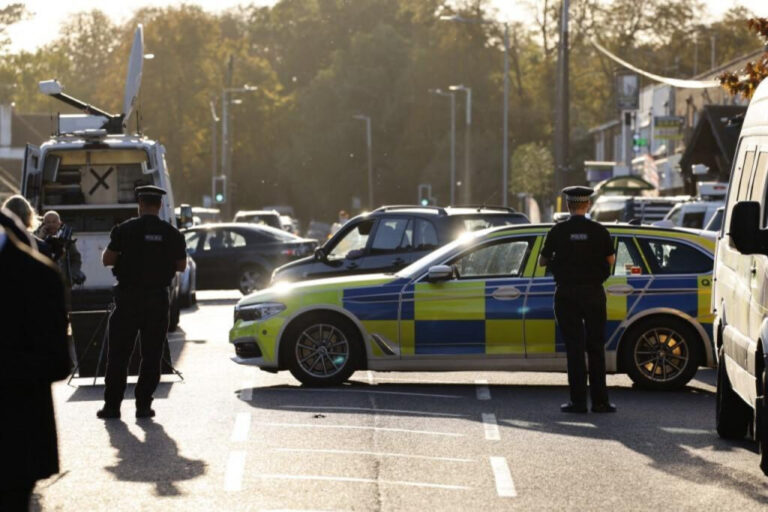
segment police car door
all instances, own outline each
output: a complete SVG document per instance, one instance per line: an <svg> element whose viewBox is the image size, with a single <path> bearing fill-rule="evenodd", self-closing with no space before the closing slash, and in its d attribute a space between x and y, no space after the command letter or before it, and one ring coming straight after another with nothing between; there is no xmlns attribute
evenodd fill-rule
<svg viewBox="0 0 768 512"><path fill-rule="evenodd" d="M413 292L413 312L404 309L402 317L401 338L405 341L412 332L413 353L417 356L443 355L450 356L471 355L503 355L511 357L524 357L523 319L525 302L533 266L528 265L536 237L528 235L492 240L473 248L443 263L454 266L456 274L448 281L432 283L423 278L415 285Z"/></svg>

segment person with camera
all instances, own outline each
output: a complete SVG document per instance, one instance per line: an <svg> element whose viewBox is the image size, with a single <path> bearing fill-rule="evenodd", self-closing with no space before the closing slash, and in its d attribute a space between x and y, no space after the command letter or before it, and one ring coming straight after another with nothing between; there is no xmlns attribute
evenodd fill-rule
<svg viewBox="0 0 768 512"><path fill-rule="evenodd" d="M72 229L63 223L58 212L52 210L45 213L40 231L41 237L51 249L53 259L57 264L61 271L68 289L71 289L73 285L79 285L85 282L87 276L81 271L82 263L82 257L76 246L76 239L72 238Z"/></svg>

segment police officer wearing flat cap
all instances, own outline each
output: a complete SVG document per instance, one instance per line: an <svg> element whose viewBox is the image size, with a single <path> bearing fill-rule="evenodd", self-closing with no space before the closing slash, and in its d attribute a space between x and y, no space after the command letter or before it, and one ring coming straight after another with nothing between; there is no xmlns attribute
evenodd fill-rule
<svg viewBox="0 0 768 512"><path fill-rule="evenodd" d="M128 220L113 228L108 246L101 257L104 266L112 266L117 282L115 289L115 308L110 318L104 400L104 406L96 415L103 419L120 417L120 408L126 385L129 360L138 334L140 334L140 352L141 360L138 380L135 390L137 418L153 417L155 413L151 406L154 392L160 380L162 355L169 322L169 287L176 272L186 269L185 239L176 228L159 218L164 189L154 186L136 187L139 216Z"/></svg>
<svg viewBox="0 0 768 512"><path fill-rule="evenodd" d="M606 383L604 336L606 321L606 298L602 283L609 277L616 256L608 230L600 224L586 217L593 189L586 187L574 186L563 189L570 215L567 220L553 226L546 238L540 257L540 264L547 266L553 275L556 283L554 306L556 320L566 345L570 401L560 407L563 412L574 413L587 413L587 370L584 356L586 351L588 362L589 388L593 412L616 412L616 407L609 402Z"/></svg>

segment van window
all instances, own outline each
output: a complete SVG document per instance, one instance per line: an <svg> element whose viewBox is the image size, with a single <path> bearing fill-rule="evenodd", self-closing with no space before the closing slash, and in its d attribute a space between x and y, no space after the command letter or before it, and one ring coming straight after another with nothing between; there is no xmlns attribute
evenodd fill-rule
<svg viewBox="0 0 768 512"><path fill-rule="evenodd" d="M751 176L751 172L755 157L755 151L749 151L746 155L740 181L737 199L739 201L747 200L749 196L749 184Z"/></svg>
<svg viewBox="0 0 768 512"><path fill-rule="evenodd" d="M762 226L766 226L765 190L766 180L766 176L768 173L768 152L764 151L761 151L758 157L753 182L749 199L752 201L756 201L761 204L762 220Z"/></svg>
<svg viewBox="0 0 768 512"><path fill-rule="evenodd" d="M730 217L733 207L738 200L738 195L740 188L740 181L746 178L747 183L754 158L754 151L746 151L742 154L741 148L737 155L746 155L742 158L738 157L737 163L733 170L728 190L728 196L723 225L726 232L730 223ZM739 148L744 147L741 144Z"/></svg>

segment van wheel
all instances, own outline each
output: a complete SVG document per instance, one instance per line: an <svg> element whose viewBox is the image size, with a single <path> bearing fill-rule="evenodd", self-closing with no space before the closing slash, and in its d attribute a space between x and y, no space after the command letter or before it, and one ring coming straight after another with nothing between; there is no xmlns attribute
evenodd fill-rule
<svg viewBox="0 0 768 512"><path fill-rule="evenodd" d="M716 428L720 437L727 439L742 439L747 433L752 418L751 409L734 391L730 382L725 365L724 350L721 346L719 353L719 360L717 372L716 417Z"/></svg>
<svg viewBox="0 0 768 512"><path fill-rule="evenodd" d="M168 332L175 332L178 327L180 319L180 304L178 298L171 302L170 309L169 317L169 321Z"/></svg>
<svg viewBox="0 0 768 512"><path fill-rule="evenodd" d="M758 397L755 410L756 420L756 438L758 442L761 459L760 463L760 467L764 474L768 476L768 387L768 366L765 366L762 372L762 395Z"/></svg>
<svg viewBox="0 0 768 512"><path fill-rule="evenodd" d="M701 358L701 349L699 337L688 324L678 319L669 317L659 317L639 321L627 331L621 350L622 363L628 374L635 384L646 389L661 390L672 390L682 388L696 374Z"/></svg>
<svg viewBox="0 0 768 512"><path fill-rule="evenodd" d="M286 332L284 354L286 365L295 378L304 384L312 386L321 386L336 385L345 382L360 365L361 355L361 341L359 333L349 322L333 316L314 314L301 321Z"/></svg>

